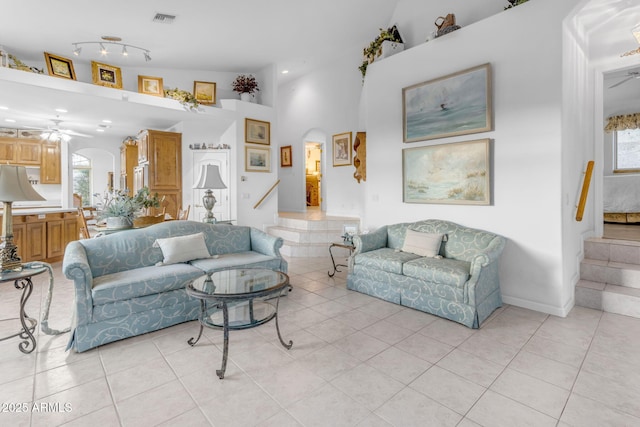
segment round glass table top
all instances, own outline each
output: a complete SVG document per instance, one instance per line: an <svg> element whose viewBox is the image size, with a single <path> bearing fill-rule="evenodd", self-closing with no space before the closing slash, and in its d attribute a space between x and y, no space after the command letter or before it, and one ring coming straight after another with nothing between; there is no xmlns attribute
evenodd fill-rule
<svg viewBox="0 0 640 427"><path fill-rule="evenodd" d="M286 286L289 282L289 277L284 273L262 268L248 268L246 269L230 269L218 271L201 277L196 279L187 286L188 291L201 298L206 297L218 298L259 295L271 293Z"/></svg>

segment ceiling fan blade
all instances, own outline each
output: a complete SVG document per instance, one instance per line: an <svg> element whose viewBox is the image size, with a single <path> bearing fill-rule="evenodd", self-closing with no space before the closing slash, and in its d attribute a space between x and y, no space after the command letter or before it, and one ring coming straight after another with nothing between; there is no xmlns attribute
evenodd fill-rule
<svg viewBox="0 0 640 427"><path fill-rule="evenodd" d="M633 79L635 77L633 74L632 76L628 76L628 77L615 84L611 86L609 86L609 89L616 87L628 81L629 80Z"/></svg>

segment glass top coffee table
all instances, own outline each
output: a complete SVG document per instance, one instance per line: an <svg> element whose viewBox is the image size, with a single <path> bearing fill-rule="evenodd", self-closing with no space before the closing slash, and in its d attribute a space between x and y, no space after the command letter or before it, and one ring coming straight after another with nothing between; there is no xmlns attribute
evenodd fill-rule
<svg viewBox="0 0 640 427"><path fill-rule="evenodd" d="M201 338L204 326L223 329L224 342L223 357L221 369L216 371L219 378L224 378L228 356L228 344L229 330L252 328L270 321L275 318L278 337L284 348L291 349L292 341L285 343L280 332L278 322L278 308L280 296L287 291L293 289L289 283L289 277L284 273L261 268L248 269L228 269L215 272L201 277L187 284L186 289L187 294L199 299L201 304L201 308L199 317L200 327L198 337L188 339L188 345L194 346Z"/></svg>

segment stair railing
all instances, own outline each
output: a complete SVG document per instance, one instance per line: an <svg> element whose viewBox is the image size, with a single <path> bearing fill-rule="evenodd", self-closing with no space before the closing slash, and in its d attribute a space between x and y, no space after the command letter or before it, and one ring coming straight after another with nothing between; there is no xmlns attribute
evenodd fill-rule
<svg viewBox="0 0 640 427"><path fill-rule="evenodd" d="M280 182L280 179L278 179L267 191L258 202L254 205L253 209L257 209L259 206L269 195L276 187Z"/></svg>
<svg viewBox="0 0 640 427"><path fill-rule="evenodd" d="M590 183L593 169L594 165L594 160L588 161L586 170L584 174L584 177L581 194L577 208L576 219L577 221L581 221L583 217L584 209L586 204Z"/></svg>

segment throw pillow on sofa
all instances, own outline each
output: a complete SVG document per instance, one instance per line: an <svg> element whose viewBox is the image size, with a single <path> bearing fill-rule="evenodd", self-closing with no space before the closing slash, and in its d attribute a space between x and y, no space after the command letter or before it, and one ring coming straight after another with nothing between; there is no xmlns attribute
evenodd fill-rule
<svg viewBox="0 0 640 427"><path fill-rule="evenodd" d="M211 257L205 242L204 234L201 232L196 234L166 238L156 239L153 246L161 248L164 260L155 265L166 265L185 262L197 259L207 258Z"/></svg>
<svg viewBox="0 0 640 427"><path fill-rule="evenodd" d="M407 229L403 246L401 250L404 252L412 253L420 256L433 258L439 255L441 245L443 238L443 234L435 234L419 232L411 229Z"/></svg>

